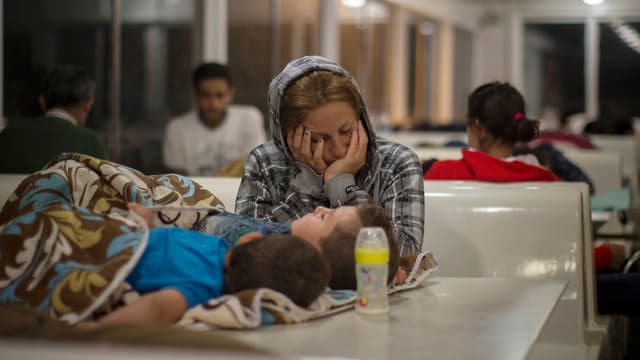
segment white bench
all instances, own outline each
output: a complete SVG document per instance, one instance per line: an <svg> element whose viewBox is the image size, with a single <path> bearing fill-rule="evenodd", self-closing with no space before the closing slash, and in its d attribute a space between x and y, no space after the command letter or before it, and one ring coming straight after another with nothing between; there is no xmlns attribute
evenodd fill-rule
<svg viewBox="0 0 640 360"><path fill-rule="evenodd" d="M568 151L564 153L566 157L583 170L594 183L596 194L602 194L622 188L623 173L622 175L622 158L619 154L614 152L592 151ZM441 160L446 159L458 159L462 158L461 149L455 148L415 148L413 149L421 161L427 160L433 158Z"/></svg>
<svg viewBox="0 0 640 360"><path fill-rule="evenodd" d="M402 144L411 148L423 147L427 144L433 146L444 146L447 142L454 141L460 141L467 142L467 137L466 132L451 132L429 131L400 131L394 132L380 135L380 136L395 142Z"/></svg>
<svg viewBox="0 0 640 360"><path fill-rule="evenodd" d="M582 183L527 183L497 184L477 182L445 181L425 181L425 223L424 248L433 251L439 261L438 276L477 277L514 277L532 279L549 278L567 280L569 284L558 306L552 315L532 353L532 358L563 358L568 354L580 358L590 359L599 353L607 324L596 316L595 281L593 275L592 250L588 187Z"/></svg>
<svg viewBox="0 0 640 360"><path fill-rule="evenodd" d="M27 174L0 174L0 209L9 197L14 191L23 179L29 175Z"/></svg>
<svg viewBox="0 0 640 360"><path fill-rule="evenodd" d="M228 211L235 212L235 203L241 179L240 177L190 177L196 182L210 191L222 201Z"/></svg>

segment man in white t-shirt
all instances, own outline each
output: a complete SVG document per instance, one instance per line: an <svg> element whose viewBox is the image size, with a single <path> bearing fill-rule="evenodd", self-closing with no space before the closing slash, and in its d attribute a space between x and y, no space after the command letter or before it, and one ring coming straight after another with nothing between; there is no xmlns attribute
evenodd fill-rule
<svg viewBox="0 0 640 360"><path fill-rule="evenodd" d="M203 63L193 71L193 94L197 109L171 120L166 129L163 147L163 161L168 170L191 176L213 176L232 163L244 160L252 149L266 140L263 117L255 106L231 105L234 95L234 91L229 71L226 66L216 63Z"/></svg>

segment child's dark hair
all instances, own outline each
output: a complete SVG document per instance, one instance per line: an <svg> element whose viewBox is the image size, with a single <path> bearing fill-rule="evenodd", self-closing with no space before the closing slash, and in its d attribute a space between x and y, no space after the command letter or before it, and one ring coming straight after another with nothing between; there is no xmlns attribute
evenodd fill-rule
<svg viewBox="0 0 640 360"><path fill-rule="evenodd" d="M476 121L490 133L495 138L512 145L519 142L526 142L530 141L536 137L539 131L539 121L527 118L525 110L525 103L521 94L509 83L492 82L483 85L475 89L468 98L468 103L467 126L474 126Z"/></svg>
<svg viewBox="0 0 640 360"><path fill-rule="evenodd" d="M340 289L350 289L355 290L357 285L355 271L355 245L357 237L357 233L351 233L342 228L338 225L331 234L320 242L323 254L327 260L330 266L332 274L329 284L330 288L335 290ZM382 227L385 231L389 246L390 253L388 279L387 283L391 283L394 277L398 267L399 251L393 234L391 221L381 206L374 204L365 204L356 206L357 213L360 221L363 227Z"/></svg>
<svg viewBox="0 0 640 360"><path fill-rule="evenodd" d="M228 263L225 269L226 292L233 293L244 290L265 287L275 290L287 296L296 304L303 307L309 306L325 289L329 282L331 275L331 271L328 263L319 251L307 242L298 237L291 235L271 235L237 246L230 250Z"/></svg>
<svg viewBox="0 0 640 360"><path fill-rule="evenodd" d="M229 70L227 66L219 63L202 63L193 71L192 78L193 87L197 90L202 80L211 79L222 79L227 81L229 88L233 86L231 75Z"/></svg>

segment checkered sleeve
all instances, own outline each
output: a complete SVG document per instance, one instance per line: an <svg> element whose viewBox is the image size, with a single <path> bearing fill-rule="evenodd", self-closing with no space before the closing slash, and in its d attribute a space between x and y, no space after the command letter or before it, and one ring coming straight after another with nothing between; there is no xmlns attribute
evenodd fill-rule
<svg viewBox="0 0 640 360"><path fill-rule="evenodd" d="M413 151L401 145L389 142L381 152L387 153L382 157L381 169L382 187L378 203L383 206L391 218L394 229L394 234L399 245L401 255L422 251L424 227L424 185L421 166L417 156Z"/></svg>
<svg viewBox="0 0 640 360"><path fill-rule="evenodd" d="M289 183L288 176L291 165L284 162L280 159L281 153L273 154L258 147L251 152L246 162L243 175L236 200L236 213L250 216L256 218L281 223L288 223L313 211L318 202L317 194L321 193L321 188L310 186L302 191L296 185L295 179ZM276 188L282 182L288 183L287 189L284 193ZM308 176L308 174L301 173L297 176ZM310 183L309 179L305 178L305 182Z"/></svg>

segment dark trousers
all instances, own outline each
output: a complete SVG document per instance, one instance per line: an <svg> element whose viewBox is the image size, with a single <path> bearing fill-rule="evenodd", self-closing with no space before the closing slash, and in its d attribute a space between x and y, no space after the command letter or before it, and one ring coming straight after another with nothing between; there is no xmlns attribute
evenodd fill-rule
<svg viewBox="0 0 640 360"><path fill-rule="evenodd" d="M625 274L619 273L599 273L596 278L597 280L597 294L598 312L601 314L615 314L631 316L636 316L640 315L640 273L629 273Z"/></svg>

